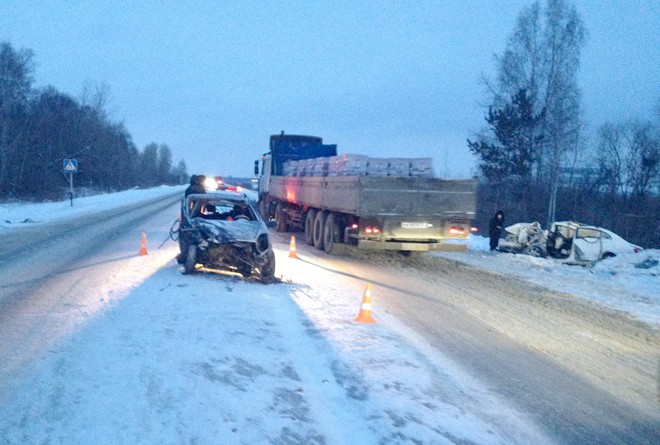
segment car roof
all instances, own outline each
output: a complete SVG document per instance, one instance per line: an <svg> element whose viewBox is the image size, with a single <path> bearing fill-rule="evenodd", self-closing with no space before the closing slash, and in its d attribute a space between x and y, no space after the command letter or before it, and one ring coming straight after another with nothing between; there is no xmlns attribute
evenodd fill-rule
<svg viewBox="0 0 660 445"><path fill-rule="evenodd" d="M572 221L559 221L561 222L556 222L553 224L558 225L572 226L575 228L585 228L602 229L602 228L595 226L581 223Z"/></svg>
<svg viewBox="0 0 660 445"><path fill-rule="evenodd" d="M210 191L206 193L200 193L192 194L188 195L187 199L200 200L210 200L219 199L232 201L239 202L246 202L247 200L246 195L239 193L231 191Z"/></svg>
<svg viewBox="0 0 660 445"><path fill-rule="evenodd" d="M561 225L570 226L573 228L587 229L591 229L598 230L617 237L622 238L617 234L608 229L601 227L576 222L566 221L561 222L555 222L556 225Z"/></svg>

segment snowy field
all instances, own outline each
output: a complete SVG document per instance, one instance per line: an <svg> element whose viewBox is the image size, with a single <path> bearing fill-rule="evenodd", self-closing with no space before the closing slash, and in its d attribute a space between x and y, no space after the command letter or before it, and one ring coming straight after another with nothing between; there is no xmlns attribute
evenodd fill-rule
<svg viewBox="0 0 660 445"><path fill-rule="evenodd" d="M471 235L467 253L443 252L433 254L441 257L461 262L502 274L516 277L546 288L577 296L616 310L625 312L660 329L660 264L647 269L634 267L648 259L660 260L660 250L654 249L645 250L639 253L623 254L613 258L604 259L589 267L565 265L551 258L538 258L529 256L489 251L489 238Z"/></svg>

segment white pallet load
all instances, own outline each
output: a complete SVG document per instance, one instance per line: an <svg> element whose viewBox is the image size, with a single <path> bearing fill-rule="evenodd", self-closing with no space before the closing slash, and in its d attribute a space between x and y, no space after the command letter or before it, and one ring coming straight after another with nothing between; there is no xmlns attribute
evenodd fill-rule
<svg viewBox="0 0 660 445"><path fill-rule="evenodd" d="M297 162L299 161L297 161L293 160L284 162L283 167L283 176L296 176L297 172Z"/></svg>
<svg viewBox="0 0 660 445"><path fill-rule="evenodd" d="M410 161L410 176L427 177L433 177L434 175L432 163L432 158L412 158Z"/></svg>
<svg viewBox="0 0 660 445"><path fill-rule="evenodd" d="M332 157L328 157L328 176L337 176L338 174L337 168L338 160L339 156L330 156Z"/></svg>
<svg viewBox="0 0 660 445"><path fill-rule="evenodd" d="M297 162L296 176L307 176L307 160L303 159L298 161Z"/></svg>
<svg viewBox="0 0 660 445"><path fill-rule="evenodd" d="M306 159L299 162L304 163L304 165L303 176L313 176L313 170L316 158L312 158L310 159Z"/></svg>
<svg viewBox="0 0 660 445"><path fill-rule="evenodd" d="M388 171L389 159L385 158L376 158L368 157L366 165L366 175L377 176L387 176Z"/></svg>
<svg viewBox="0 0 660 445"><path fill-rule="evenodd" d="M296 171L295 176L304 176L305 168L305 160L299 160L297 161L296 162Z"/></svg>
<svg viewBox="0 0 660 445"><path fill-rule="evenodd" d="M314 158L314 161L312 165L311 172L311 176L328 176L328 157L320 157L318 158Z"/></svg>
<svg viewBox="0 0 660 445"><path fill-rule="evenodd" d="M390 158L389 160L387 172L388 176L410 176L410 170L411 158Z"/></svg>
<svg viewBox="0 0 660 445"><path fill-rule="evenodd" d="M366 170L367 156L354 154L342 154L329 159L328 174L330 176L347 176L366 175Z"/></svg>

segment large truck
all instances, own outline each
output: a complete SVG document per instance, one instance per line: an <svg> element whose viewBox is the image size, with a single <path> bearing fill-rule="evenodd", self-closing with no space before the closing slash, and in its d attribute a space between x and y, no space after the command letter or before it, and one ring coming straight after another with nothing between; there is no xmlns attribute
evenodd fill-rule
<svg viewBox="0 0 660 445"><path fill-rule="evenodd" d="M259 208L264 218L277 220L276 230L280 232L302 230L307 244L330 253L338 242L355 245L359 248L400 251L405 254L432 251L466 251L466 244L446 241L467 239L475 216L477 179L442 179L433 177L411 176L408 172L400 171L395 175L388 175L382 171L377 174L361 171L357 174L324 172L314 176L292 174L291 169L285 173L292 162L327 162L337 158L337 145L324 145L321 137L287 135L283 134L270 136L270 151L263 156L259 181ZM259 176L259 161L255 161L255 174Z"/></svg>

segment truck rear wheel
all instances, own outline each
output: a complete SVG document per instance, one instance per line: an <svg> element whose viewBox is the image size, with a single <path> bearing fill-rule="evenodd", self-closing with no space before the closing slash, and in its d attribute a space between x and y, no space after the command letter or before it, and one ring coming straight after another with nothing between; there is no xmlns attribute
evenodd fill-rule
<svg viewBox="0 0 660 445"><path fill-rule="evenodd" d="M306 244L311 246L314 245L314 225L315 219L317 212L315 209L309 209L306 216L305 221L304 233L305 237Z"/></svg>
<svg viewBox="0 0 660 445"><path fill-rule="evenodd" d="M313 238L315 247L320 250L323 248L323 235L326 216L326 213L322 211L317 211L314 221L314 234Z"/></svg>
<svg viewBox="0 0 660 445"><path fill-rule="evenodd" d="M325 221L323 233L323 248L327 253L331 253L334 246L337 241L338 243L339 235L339 228L334 214L330 213L327 217Z"/></svg>
<svg viewBox="0 0 660 445"><path fill-rule="evenodd" d="M275 211L276 229L277 232L283 232L287 231L288 227L288 217L285 211L284 212L284 207L282 203L278 203Z"/></svg>

